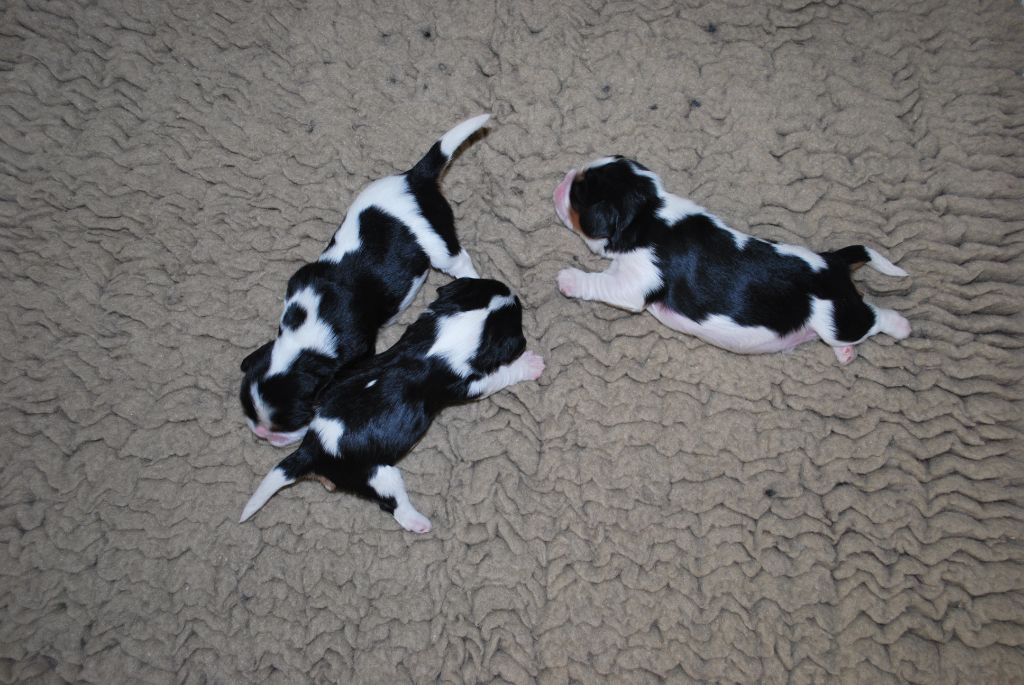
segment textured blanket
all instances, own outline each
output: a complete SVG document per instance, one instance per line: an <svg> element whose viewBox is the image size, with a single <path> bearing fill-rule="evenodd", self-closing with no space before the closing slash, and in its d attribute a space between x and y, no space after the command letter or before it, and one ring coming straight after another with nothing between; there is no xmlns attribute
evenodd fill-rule
<svg viewBox="0 0 1024 685"><path fill-rule="evenodd" d="M1021 425L1024 276L1024 9L1016 0L621 2L511 2L12 0L0 7L0 464L0 683L894 683L1024 683L1024 444ZM370 504L303 482L280 493L250 523L238 525L240 509L266 471L286 454L253 440L236 400L240 358L273 336L288 275L322 250L355 193L370 180L408 167L452 124L480 112L494 113L490 133L456 159L443 183L462 239L482 275L505 280L523 298L528 341L548 362L542 379L444 413L403 465L413 503L435 523L429 536L414 537ZM632 156L662 175L668 188L711 209L737 229L822 250L868 243L912 274L901 280L864 269L854 277L869 299L907 315L915 330L903 343L878 335L844 368L820 341L774 356L742 357L668 330L650 317L562 298L553 281L563 267L605 268L555 217L550 193L569 167L610 152ZM435 272L409 311L380 337L383 350L448 279Z"/></svg>

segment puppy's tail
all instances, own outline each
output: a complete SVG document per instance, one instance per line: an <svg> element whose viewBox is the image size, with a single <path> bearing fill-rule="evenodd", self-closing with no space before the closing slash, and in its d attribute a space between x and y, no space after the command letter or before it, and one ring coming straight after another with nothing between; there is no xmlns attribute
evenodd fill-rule
<svg viewBox="0 0 1024 685"><path fill-rule="evenodd" d="M456 151L470 136L483 127L490 118L491 114L482 114L462 122L450 130L437 140L427 153L413 168L409 170L408 174L419 179L436 182Z"/></svg>
<svg viewBox="0 0 1024 685"><path fill-rule="evenodd" d="M833 252L832 254L848 265L851 270L855 270L866 264L884 274L897 277L904 277L908 275L906 271L894 264L872 248L861 245L852 245Z"/></svg>
<svg viewBox="0 0 1024 685"><path fill-rule="evenodd" d="M244 522L254 514L278 491L284 487L293 483L299 478L311 472L312 460L302 446L301 446L298 450L284 459L266 475L244 508L239 523Z"/></svg>

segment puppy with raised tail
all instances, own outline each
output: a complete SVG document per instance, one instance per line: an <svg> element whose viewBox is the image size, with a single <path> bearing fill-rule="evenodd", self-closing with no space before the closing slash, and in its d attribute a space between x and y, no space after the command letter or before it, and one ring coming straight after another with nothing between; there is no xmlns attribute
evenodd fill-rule
<svg viewBox="0 0 1024 685"><path fill-rule="evenodd" d="M405 529L420 534L431 530L431 522L411 505L397 464L425 434L435 416L447 406L487 396L512 384L539 378L544 368L542 358L525 350L520 302L505 285L497 281L461 278L440 288L436 299L389 350L341 370L321 394L310 428L298 449L269 472L246 505L240 518L243 523L265 504L275 492L301 478L317 477L326 485L374 501Z"/></svg>
<svg viewBox="0 0 1024 685"><path fill-rule="evenodd" d="M303 437L313 416L315 397L325 382L338 368L373 353L379 329L407 308L426 279L430 266L456 277L477 277L470 256L461 248L455 233L453 211L439 189L439 178L457 149L487 122L490 115L484 114L460 123L437 140L423 158L407 172L374 181L358 195L318 261L303 266L290 278L276 339L267 343L243 359L240 399L249 426L256 436L278 446L293 444Z"/></svg>
<svg viewBox="0 0 1024 685"><path fill-rule="evenodd" d="M646 309L664 325L737 353L765 353L788 350L818 337L832 347L840 364L850 363L856 356L855 345L880 332L901 340L910 334L910 324L901 314L866 303L851 282L851 271L867 264L886 275L903 276L908 274L868 246L856 245L820 254L801 246L775 243L738 232L693 202L666 192L660 178L637 162L617 156L598 159L580 170L571 169L554 191L555 212L567 227L579 233L592 251L613 260L604 273L590 273L568 268L558 273L558 288L567 297L599 301L636 312Z"/></svg>

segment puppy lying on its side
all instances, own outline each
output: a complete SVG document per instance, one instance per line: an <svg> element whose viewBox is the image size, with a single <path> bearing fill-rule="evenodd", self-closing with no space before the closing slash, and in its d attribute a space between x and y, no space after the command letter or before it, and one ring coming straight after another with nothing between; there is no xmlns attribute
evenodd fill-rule
<svg viewBox="0 0 1024 685"><path fill-rule="evenodd" d="M461 278L438 289L438 297L390 350L340 371L318 398L319 406L301 446L269 472L243 510L241 523L253 515L275 492L303 477L314 476L340 489L376 502L407 530L418 533L428 533L432 523L412 506L400 472L394 465L423 437L435 416L446 407L472 399L484 397L512 384L538 378L544 369L543 359L532 352L524 352L521 303L504 284L496 281Z"/></svg>
<svg viewBox="0 0 1024 685"><path fill-rule="evenodd" d="M556 213L566 226L580 234L591 250L614 261L603 274L565 268L558 275L558 287L565 296L600 301L638 313L646 308L664 325L738 353L765 353L787 350L819 337L832 347L839 362L846 365L856 357L856 345L880 331L900 340L910 335L910 323L897 312L865 303L851 281L850 272L866 264L889 276L908 275L871 248L857 245L819 254L801 246L773 243L736 231L691 201L666 192L659 177L636 162L618 156L599 159L580 170L571 169L553 193Z"/></svg>
<svg viewBox="0 0 1024 685"><path fill-rule="evenodd" d="M356 198L319 261L303 266L290 278L277 338L248 355L240 364L244 375L240 391L240 400L249 426L256 436L276 446L290 445L303 437L313 414L313 403L318 391L336 370L353 361L373 353L378 330L408 307L426 278L430 265L456 277L477 277L469 255L461 249L456 236L452 209L438 188L439 177L460 145L487 122L489 115L481 115L465 121L443 135L410 171L371 182Z"/></svg>

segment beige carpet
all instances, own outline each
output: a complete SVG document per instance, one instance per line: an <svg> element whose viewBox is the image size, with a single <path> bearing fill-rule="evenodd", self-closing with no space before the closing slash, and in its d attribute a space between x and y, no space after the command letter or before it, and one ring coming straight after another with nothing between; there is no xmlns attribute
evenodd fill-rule
<svg viewBox="0 0 1024 685"><path fill-rule="evenodd" d="M0 9L0 360L3 472L0 481L0 683L196 683L1019 683L1024 682L1024 463L1021 419L1024 276L1024 10L1018 1L838 2L503 2L499 3L11 1ZM483 275L504 279L524 298L529 342L549 363L542 380L445 413L403 465L414 502L435 523L432 534L415 538L371 505L306 482L280 493L247 525L237 525L240 509L266 471L284 455L249 436L236 399L240 358L273 334L287 276L321 251L357 190L374 178L409 167L451 124L484 110L495 114L491 132L457 159L444 183L463 240ZM555 218L549 195L567 168L610 151L633 156L663 175L668 188L707 206L738 228L824 250L864 241L912 273L902 281L864 270L856 278L872 299L906 314L915 328L910 340L872 339L847 368L820 342L782 356L740 357L672 332L652 319L560 297L553 277L566 264L603 267ZM446 278L434 273L412 308L380 341L390 345Z"/></svg>

